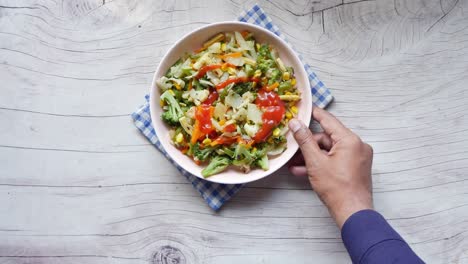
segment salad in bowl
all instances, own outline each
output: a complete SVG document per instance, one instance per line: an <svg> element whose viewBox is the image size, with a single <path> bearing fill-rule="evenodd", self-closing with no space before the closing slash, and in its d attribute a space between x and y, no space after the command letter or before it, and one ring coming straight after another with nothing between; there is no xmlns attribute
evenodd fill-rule
<svg viewBox="0 0 468 264"><path fill-rule="evenodd" d="M282 154L287 148L287 122L298 114L297 104L301 99L301 94L298 88L293 68L285 64L274 47L266 43L258 42L252 32L245 30L243 31L225 31L218 33L193 52L184 54L169 69L166 74L155 81L160 93L159 103L161 108L160 118L169 127L170 143L204 169L200 172L203 177L209 177L232 167L247 173L254 169L269 170L269 158Z"/></svg>

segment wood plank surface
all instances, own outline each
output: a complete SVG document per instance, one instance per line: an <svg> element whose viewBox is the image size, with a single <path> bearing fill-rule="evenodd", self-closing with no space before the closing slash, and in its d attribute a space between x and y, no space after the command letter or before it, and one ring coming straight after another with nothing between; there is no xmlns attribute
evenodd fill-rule
<svg viewBox="0 0 468 264"><path fill-rule="evenodd" d="M254 1L50 0L0 0L0 263L350 263L338 230L326 211L305 180L292 177L285 168L269 178L250 184L218 213L213 212L186 181L134 127L129 116L143 101L158 62L173 43L189 31L212 22L236 19L241 10L253 6ZM272 0L258 2L331 90L336 99L329 110L372 145L375 151L373 171L375 206L427 263L468 263L468 95L468 0L354 0L288 1Z"/></svg>

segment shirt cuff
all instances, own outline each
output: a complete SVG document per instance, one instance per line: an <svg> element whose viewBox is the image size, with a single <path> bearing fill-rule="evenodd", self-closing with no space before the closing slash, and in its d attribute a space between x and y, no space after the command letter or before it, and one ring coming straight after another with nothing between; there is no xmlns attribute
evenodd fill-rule
<svg viewBox="0 0 468 264"><path fill-rule="evenodd" d="M381 242L388 240L398 240L405 243L403 239L399 235L387 222L379 213L373 210L361 210L350 216L345 222L341 231L341 235L345 246L351 258L353 263L360 263L362 258L371 247Z"/></svg>

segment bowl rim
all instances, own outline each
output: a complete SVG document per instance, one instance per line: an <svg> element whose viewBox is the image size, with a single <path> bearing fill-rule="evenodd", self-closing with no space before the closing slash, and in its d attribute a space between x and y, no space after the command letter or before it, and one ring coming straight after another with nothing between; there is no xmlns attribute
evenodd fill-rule
<svg viewBox="0 0 468 264"><path fill-rule="evenodd" d="M307 87L302 90L302 99L309 99L311 108L305 119L306 124L309 125L311 121L313 103L311 89L311 84L302 62L295 50L294 51L290 44L274 33L269 30L254 24L240 21L222 21L208 24L197 28L187 33L173 44L166 52L158 64L154 72L151 85L149 102L151 119L152 123L155 124L156 114L154 107L156 106L156 99L157 87L156 83L157 79L157 74L160 70L162 63L168 60L172 50L179 46L188 38L202 30L226 25L230 26L231 25L247 28L254 28L282 43L287 51L298 64L303 66L299 69L295 69L296 72L301 71L303 76L307 79L306 83ZM281 166L273 169L271 168L259 176L255 177L238 177L239 180L235 180L227 182L222 180L217 179L216 175L206 178L193 172L190 168L179 163L172 158L167 150L167 147L173 147L171 144L166 142L160 138L160 143L169 157L174 161L175 165L180 167L184 170L198 178L215 183L226 184L242 184L255 181L271 175L282 167L292 158L299 148L299 146L296 141L292 142L292 147L288 142L288 147L293 149L292 153ZM158 131L155 130L156 136ZM307 93L305 97L303 96Z"/></svg>

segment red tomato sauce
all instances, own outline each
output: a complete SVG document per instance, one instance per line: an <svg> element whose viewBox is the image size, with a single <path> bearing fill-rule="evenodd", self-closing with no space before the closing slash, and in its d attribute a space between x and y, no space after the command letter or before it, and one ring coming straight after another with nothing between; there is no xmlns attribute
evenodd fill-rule
<svg viewBox="0 0 468 264"><path fill-rule="evenodd" d="M254 136L253 139L257 142L262 142L266 140L271 134L273 129L280 123L283 118L285 113L285 109L284 104L279 97L274 91L259 90L255 103L260 107L264 109L264 112L262 116L263 125L259 130Z"/></svg>
<svg viewBox="0 0 468 264"><path fill-rule="evenodd" d="M218 92L214 89L210 89L210 93L208 97L204 102L203 100L203 104L207 105L211 105L217 100L219 95L218 96Z"/></svg>
<svg viewBox="0 0 468 264"><path fill-rule="evenodd" d="M198 120L199 124L199 128L202 133L205 134L210 134L213 130L213 126L211 120L211 119L214 109L211 105L202 104L197 107L195 112L195 116L196 120Z"/></svg>

